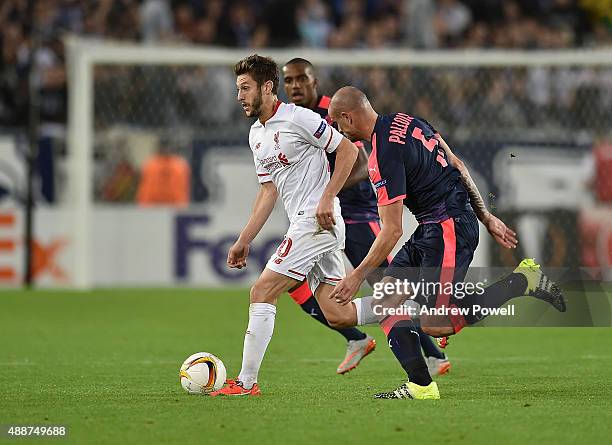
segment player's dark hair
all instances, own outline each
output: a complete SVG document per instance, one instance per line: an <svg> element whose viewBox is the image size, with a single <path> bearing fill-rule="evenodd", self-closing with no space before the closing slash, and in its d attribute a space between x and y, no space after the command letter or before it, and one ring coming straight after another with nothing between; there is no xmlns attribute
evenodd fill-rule
<svg viewBox="0 0 612 445"><path fill-rule="evenodd" d="M309 61L305 59L297 57L290 60L285 64L285 66L295 64L302 64L308 66L306 67L310 67L314 72L314 67L312 63Z"/></svg>
<svg viewBox="0 0 612 445"><path fill-rule="evenodd" d="M266 82L271 80L273 84L272 91L273 95L278 93L279 79L278 69L277 65L273 59L269 57L261 56L257 54L253 54L239 61L234 67L234 71L236 76L244 74L249 74L257 83L260 87Z"/></svg>

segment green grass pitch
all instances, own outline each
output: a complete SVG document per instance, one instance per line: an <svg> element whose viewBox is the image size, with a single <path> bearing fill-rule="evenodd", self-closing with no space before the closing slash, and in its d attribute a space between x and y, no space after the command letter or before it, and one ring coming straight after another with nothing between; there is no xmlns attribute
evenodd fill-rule
<svg viewBox="0 0 612 445"><path fill-rule="evenodd" d="M378 349L350 374L338 377L334 371L346 348L342 338L311 320L285 295L279 303L275 332L260 374L261 398L223 399L186 395L179 384L178 367L189 354L206 350L222 357L232 378L239 372L244 331L247 323L247 292L243 290L156 290L101 290L88 293L43 291L0 291L0 424L63 424L69 426L69 437L52 443L104 444L153 443L275 444L394 443L413 444L608 443L612 435L612 348L612 329L600 328L469 328L453 338L447 350L453 365L450 375L437 378L442 397L441 401L374 400L373 392L391 389L402 382L403 372L394 359L379 328L366 329L378 340ZM49 442L44 439L21 441L25 443Z"/></svg>

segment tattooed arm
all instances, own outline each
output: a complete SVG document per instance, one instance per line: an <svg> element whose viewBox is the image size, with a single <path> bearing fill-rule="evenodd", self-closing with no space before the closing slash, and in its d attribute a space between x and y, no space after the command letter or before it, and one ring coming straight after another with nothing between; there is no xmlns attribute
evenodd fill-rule
<svg viewBox="0 0 612 445"><path fill-rule="evenodd" d="M515 248L518 242L516 238L516 233L505 225L505 223L488 211L482 197L465 164L452 151L448 145L440 135L435 136L444 150L451 165L458 169L461 174L461 179L468 193L472 207L478 218L483 224L498 243L504 247L509 248Z"/></svg>
<svg viewBox="0 0 612 445"><path fill-rule="evenodd" d="M487 209L483 199L465 164L453 153L448 145L439 134L437 138L445 152L451 165L458 169L461 174L461 179L468 192L471 204L479 220L484 224L491 214Z"/></svg>

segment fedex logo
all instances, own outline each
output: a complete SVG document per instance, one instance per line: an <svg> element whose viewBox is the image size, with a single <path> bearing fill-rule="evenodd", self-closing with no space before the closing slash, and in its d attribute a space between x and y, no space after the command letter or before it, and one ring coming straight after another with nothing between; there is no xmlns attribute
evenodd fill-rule
<svg viewBox="0 0 612 445"><path fill-rule="evenodd" d="M15 225L15 217L13 213L0 213L0 257L5 258L10 255L11 257L16 249L16 243L14 235L10 234ZM0 266L0 282L9 283L16 283L16 270L11 266L6 266L3 261Z"/></svg>
<svg viewBox="0 0 612 445"><path fill-rule="evenodd" d="M68 243L65 239L57 237L44 242L37 239L32 240L32 257L31 270L33 280L46 276L50 276L56 283L69 283L69 277L65 270L59 265L58 257ZM18 247L21 242L22 235L18 228L15 213L8 211L4 211L0 213L0 283L12 284L16 284L22 279L18 275L16 267L5 260L15 259Z"/></svg>
<svg viewBox="0 0 612 445"><path fill-rule="evenodd" d="M190 258L195 255L204 255L208 258L211 267L215 274L227 281L236 281L248 275L250 271L263 269L271 255L274 253L283 239L279 237L270 237L262 240L258 243L251 245L247 269L229 269L226 263L228 250L238 237L238 233L234 233L223 236L211 238L193 235L197 230L210 224L210 218L205 215L190 215L182 214L176 216L174 228L175 232L174 261L174 276L180 280L188 280L190 275L189 264Z"/></svg>

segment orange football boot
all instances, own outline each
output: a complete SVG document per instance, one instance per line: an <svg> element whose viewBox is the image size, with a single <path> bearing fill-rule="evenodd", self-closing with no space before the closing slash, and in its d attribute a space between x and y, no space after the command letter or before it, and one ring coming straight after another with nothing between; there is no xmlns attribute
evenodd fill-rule
<svg viewBox="0 0 612 445"><path fill-rule="evenodd" d="M261 392L256 382L250 389L246 389L242 386L242 382L235 380L227 379L227 385L217 391L210 393L210 397L223 396L260 396Z"/></svg>

